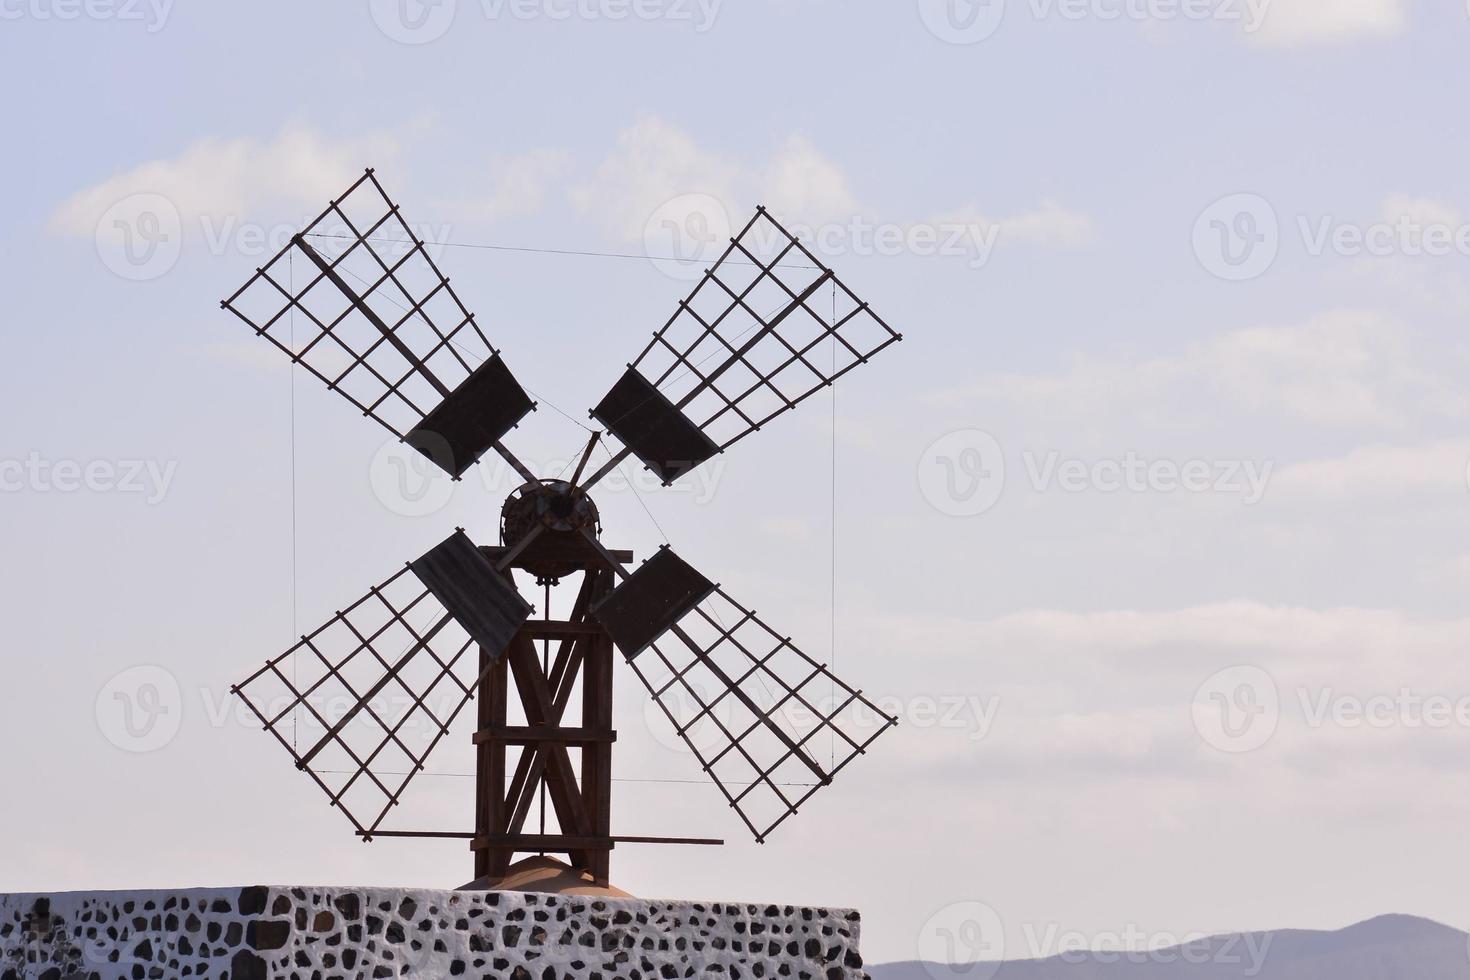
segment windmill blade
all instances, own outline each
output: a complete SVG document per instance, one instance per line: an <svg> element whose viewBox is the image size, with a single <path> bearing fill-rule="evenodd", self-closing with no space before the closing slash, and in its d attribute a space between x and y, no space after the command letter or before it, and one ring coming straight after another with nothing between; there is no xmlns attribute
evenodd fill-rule
<svg viewBox="0 0 1470 980"><path fill-rule="evenodd" d="M424 241L415 234L370 169L222 304L286 355L369 416L457 479L491 449L497 450L528 481L533 475L499 441L535 406L433 260Z"/></svg>
<svg viewBox="0 0 1470 980"><path fill-rule="evenodd" d="M478 688L479 677L498 661L531 609L463 533L459 532L378 586L231 689L350 820L359 834L370 839Z"/></svg>
<svg viewBox="0 0 1470 980"><path fill-rule="evenodd" d="M898 721L778 633L664 547L593 609L665 716L757 840L762 842L820 788Z"/></svg>
<svg viewBox="0 0 1470 980"><path fill-rule="evenodd" d="M586 481L589 488L633 453L668 484L803 401L902 338L762 207L722 255L591 414L628 447Z"/></svg>

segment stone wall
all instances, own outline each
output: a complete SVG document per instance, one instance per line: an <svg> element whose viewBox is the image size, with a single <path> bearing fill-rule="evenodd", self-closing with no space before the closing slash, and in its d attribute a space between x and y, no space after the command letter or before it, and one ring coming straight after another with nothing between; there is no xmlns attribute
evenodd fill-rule
<svg viewBox="0 0 1470 980"><path fill-rule="evenodd" d="M251 980L424 977L511 978L518 980L764 980L861 980L857 912L785 906L608 899L524 893L256 886L229 889L0 895L0 980L171 980L182 977Z"/></svg>

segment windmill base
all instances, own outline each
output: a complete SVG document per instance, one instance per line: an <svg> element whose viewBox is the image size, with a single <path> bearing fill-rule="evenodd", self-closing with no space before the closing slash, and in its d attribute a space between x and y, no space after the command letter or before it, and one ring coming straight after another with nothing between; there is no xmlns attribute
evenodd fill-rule
<svg viewBox="0 0 1470 980"><path fill-rule="evenodd" d="M859 915L854 911L786 906L623 899L513 892L459 892L405 889L252 886L247 888L0 895L0 980L24 978L110 980L188 976L224 980L290 980L294 978L401 977L537 980L614 980L637 977L781 977L793 980L858 980L865 977L859 953Z"/></svg>

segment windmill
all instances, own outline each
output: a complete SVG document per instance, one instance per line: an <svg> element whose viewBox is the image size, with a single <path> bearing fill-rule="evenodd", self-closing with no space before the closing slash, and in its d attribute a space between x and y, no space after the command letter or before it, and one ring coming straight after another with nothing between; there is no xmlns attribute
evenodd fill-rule
<svg viewBox="0 0 1470 980"><path fill-rule="evenodd" d="M762 841L896 721L666 547L635 567L632 553L605 547L592 489L632 455L667 486L902 339L765 209L760 208L589 414L621 445L593 466L602 433L594 433L568 479L538 477L502 440L536 407L370 168L221 305L375 422L457 480L491 451L503 458L524 482L503 504L498 545L476 544L462 529L393 574L232 689L367 840L389 837L460 837L470 840L477 880L503 877L519 853L565 853L572 865L605 882L611 849L618 843L721 843L713 840L615 836L609 823L616 649L756 840ZM415 831L384 827L412 780L471 700L476 702L474 831ZM551 618L552 587L578 581L568 613ZM543 616L523 596L533 582L543 590ZM527 827L534 808L540 816L539 833Z"/></svg>

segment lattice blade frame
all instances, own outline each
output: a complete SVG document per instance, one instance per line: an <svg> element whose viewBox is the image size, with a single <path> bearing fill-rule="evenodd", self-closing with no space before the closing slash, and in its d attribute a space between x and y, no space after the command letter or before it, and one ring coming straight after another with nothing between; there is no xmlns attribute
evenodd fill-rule
<svg viewBox="0 0 1470 980"><path fill-rule="evenodd" d="M903 338L762 206L631 365L723 451ZM617 420L603 420L616 434Z"/></svg>
<svg viewBox="0 0 1470 980"><path fill-rule="evenodd" d="M407 566L231 689L352 823L356 832L370 840L476 691L483 661L479 647ZM342 719L355 710L346 725L333 734Z"/></svg>
<svg viewBox="0 0 1470 980"><path fill-rule="evenodd" d="M717 587L713 594L682 619L675 629L628 662L677 732L758 842L762 842L809 798L861 754L884 732L899 723L856 689L847 684ZM733 680L740 693L725 685L721 675Z"/></svg>
<svg viewBox="0 0 1470 980"><path fill-rule="evenodd" d="M495 433L475 433L484 444L471 447L480 453L535 406L501 366L493 393L466 382L497 366L498 353L435 262L425 242L409 226L370 168L222 304L269 342L394 435L407 440L457 477L475 460L442 458L451 447L466 456L459 432L445 432L436 440L415 429L438 407L463 388L474 414L495 419Z"/></svg>

